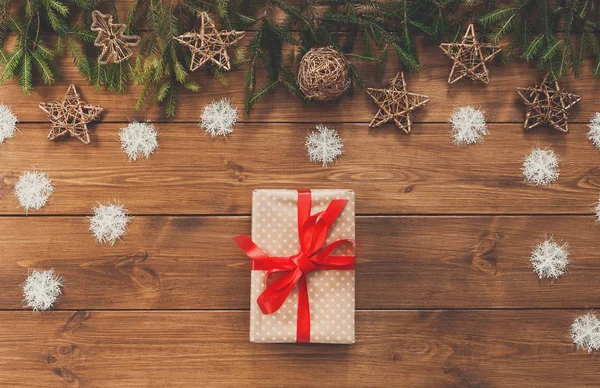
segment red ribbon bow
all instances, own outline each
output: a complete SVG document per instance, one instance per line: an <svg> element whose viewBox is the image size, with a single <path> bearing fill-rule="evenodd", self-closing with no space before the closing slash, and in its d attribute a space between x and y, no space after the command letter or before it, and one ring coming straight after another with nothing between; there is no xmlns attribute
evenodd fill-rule
<svg viewBox="0 0 600 388"><path fill-rule="evenodd" d="M265 253L246 235L237 236L232 240L251 258L252 270L266 270L265 281L273 272L281 275L264 290L256 301L264 315L276 312L283 304L294 287L298 284L298 305L296 342L310 342L310 313L306 275L315 270L355 270L355 256L331 256L332 252L340 245L346 242L354 243L353 239L341 239L323 247L328 234L329 229L345 207L347 200L343 199L333 200L324 211L311 215L311 190L298 190L298 229L300 245L300 252L289 257L270 257Z"/></svg>

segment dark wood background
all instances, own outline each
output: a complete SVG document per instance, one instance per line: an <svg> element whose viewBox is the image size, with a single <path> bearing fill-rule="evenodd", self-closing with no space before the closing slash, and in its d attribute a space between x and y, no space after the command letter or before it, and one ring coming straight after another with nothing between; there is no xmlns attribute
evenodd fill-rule
<svg viewBox="0 0 600 388"><path fill-rule="evenodd" d="M203 105L227 95L242 107L244 68L228 73L230 87L224 88L204 69L193 74L203 87L200 93L182 95L176 120L166 120L159 109L150 105L140 112L133 110L139 86L119 96L88 87L69 60L62 61L63 80L51 87L39 86L31 96L23 97L14 83L0 87L0 101L10 106L20 119L18 135L0 147L0 386L72 387L263 386L542 387L597 386L599 359L573 348L568 331L575 316L600 305L598 289L600 227L592 216L600 185L600 152L586 139L587 123L599 108L600 81L594 80L589 62L578 79L569 78L562 83L565 89L581 95L583 100L570 112L571 133L564 134L545 128L523 132L524 109L515 90L544 77L534 66L516 62L490 65L491 79L489 86L465 80L451 86L446 83L451 64L436 46L423 46L421 73L406 75L410 90L430 96L431 101L416 113L413 131L409 137L390 124L375 130L366 126L377 109L362 89L333 103L307 104L290 97L281 89L256 106L250 117L242 117L229 138L211 139L197 126ZM354 188L357 199L357 235L364 249L357 265L357 343L351 346L248 343L249 269L247 259L230 240L232 236L250 231L251 192L257 188L308 188ZM37 103L62 98L70 83L75 84L86 102L106 108L102 121L92 125L92 144L85 146L75 139L46 142L49 123ZM65 290L55 311L36 314L22 310L21 287L30 268L54 269L65 278ZM88 216L96 202L119 199L135 217L124 240L113 245L98 245L88 230ZM555 282L539 281L529 266L530 249L549 235L570 242L573 262L567 275ZM160 149L149 159L130 163L120 149L117 132L131 120L152 120L160 129ZM48 206L25 217L12 192L20 173L34 167L48 172L56 189ZM449 117L455 108L469 104L486 111L491 133L481 145L458 148L451 143ZM327 169L307 161L303 145L306 132L321 122L340 131L346 151L339 161ZM524 157L533 146L552 147L561 158L560 180L545 190L524 184L520 168ZM398 69L392 62L385 79L391 78ZM125 13L129 1L121 0L118 7ZM358 65L363 73L374 74L367 66ZM371 74L366 84L378 86Z"/></svg>

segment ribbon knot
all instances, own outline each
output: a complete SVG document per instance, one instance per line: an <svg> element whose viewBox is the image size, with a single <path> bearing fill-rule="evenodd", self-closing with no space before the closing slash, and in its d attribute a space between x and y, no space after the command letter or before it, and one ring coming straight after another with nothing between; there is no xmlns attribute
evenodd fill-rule
<svg viewBox="0 0 600 388"><path fill-rule="evenodd" d="M290 259L302 272L305 275L315 270L317 268L316 267L304 252L299 252L299 253L291 257L290 258Z"/></svg>
<svg viewBox="0 0 600 388"><path fill-rule="evenodd" d="M253 270L263 270L267 271L265 275L266 288L257 299L257 303L264 315L276 312L283 304L295 286L298 285L298 306L296 342L310 342L310 310L306 275L315 270L354 270L355 256L332 256L333 251L343 243L356 243L351 239L341 239L324 246L330 228L346 205L347 200L337 199L332 201L324 211L311 215L311 192L307 190L298 190L298 229L300 245L300 250L297 254L287 257L275 257L269 256L264 252L246 235L241 235L234 238L235 242L246 254L251 260ZM279 277L270 284L266 282L270 275L279 273Z"/></svg>

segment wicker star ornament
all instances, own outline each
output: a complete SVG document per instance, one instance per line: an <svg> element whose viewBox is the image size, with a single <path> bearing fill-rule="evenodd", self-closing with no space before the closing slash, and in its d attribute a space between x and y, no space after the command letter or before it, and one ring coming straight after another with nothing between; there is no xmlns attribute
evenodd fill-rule
<svg viewBox="0 0 600 388"><path fill-rule="evenodd" d="M443 43L439 46L445 54L454 62L447 82L451 84L466 76L474 80L478 80L486 84L489 84L489 72L486 65L496 54L501 51L501 47L493 44L481 44L476 38L473 24L470 24L465 34L460 43Z"/></svg>
<svg viewBox="0 0 600 388"><path fill-rule="evenodd" d="M526 113L524 127L526 130L534 128L545 123L557 130L563 132L568 132L568 117L567 110L572 107L581 100L580 96L574 94L561 91L558 82L547 74L542 83L537 85L524 88L518 88L517 92L521 97L526 106Z"/></svg>
<svg viewBox="0 0 600 388"><path fill-rule="evenodd" d="M120 63L131 57L133 53L131 48L137 46L140 42L141 38L138 36L125 34L126 24L116 24L112 22L113 18L112 15L106 15L96 10L92 12L92 21L91 30L98 33L94 43L95 46L103 49L98 57L98 64Z"/></svg>
<svg viewBox="0 0 600 388"><path fill-rule="evenodd" d="M85 144L90 144L90 139L87 124L98 119L104 108L89 105L81 101L74 85L70 85L66 94L63 100L45 103L41 103L39 106L48 116L52 124L51 129L48 135L48 140L54 140L59 137L69 134L73 137L77 138Z"/></svg>
<svg viewBox="0 0 600 388"><path fill-rule="evenodd" d="M403 73L401 71L391 80L388 88L382 89L367 88L367 92L378 106L379 110L373 118L369 126L372 127L377 127L393 119L398 128L404 130L407 134L410 133L412 121L409 113L429 101L429 97L419 94L411 93L407 91Z"/></svg>
<svg viewBox="0 0 600 388"><path fill-rule="evenodd" d="M181 44L190 48L192 54L190 69L192 72L207 63L217 66L221 69L227 71L231 69L230 58L226 49L237 44L244 36L243 32L233 31L221 31L217 30L213 21L205 11L200 14L201 23L199 31L189 32L174 38Z"/></svg>

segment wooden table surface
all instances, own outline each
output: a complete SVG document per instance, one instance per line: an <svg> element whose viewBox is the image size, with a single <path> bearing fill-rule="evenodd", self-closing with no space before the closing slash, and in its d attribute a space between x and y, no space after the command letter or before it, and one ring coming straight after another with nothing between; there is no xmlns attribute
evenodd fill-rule
<svg viewBox="0 0 600 388"><path fill-rule="evenodd" d="M278 90L241 119L228 139L209 137L197 126L202 108L214 99L230 97L242 108L244 69L228 73L230 87L224 88L203 69L193 75L203 88L199 94L183 93L175 120L166 120L157 107L133 110L140 87L131 87L125 95L114 95L88 87L69 60L61 61L63 80L51 87L38 86L30 97L21 96L15 83L0 86L0 101L10 106L20 119L20 133L0 150L0 386L71 387L365 386L432 387L596 387L600 360L574 348L568 331L575 316L600 306L598 246L600 231L592 211L600 190L600 152L586 139L587 123L599 109L600 82L592 78L591 63L585 65L579 78L562 81L563 89L582 95L582 101L570 112L571 133L563 134L546 127L523 132L524 109L515 90L544 77L535 67L518 62L490 65L491 79L489 86L464 80L452 86L446 83L451 64L436 46L422 47L422 72L406 75L409 90L431 96L428 104L416 112L413 132L408 136L390 124L378 129L367 128L376 107L362 89L333 103L306 104ZM357 201L357 236L364 250L357 263L356 345L249 344L249 267L247 257L231 242L231 236L250 232L251 193L255 188L345 188L355 190ZM91 126L92 144L85 146L75 139L47 142L48 121L37 103L62 98L70 83L75 84L86 102L106 108L102 121ZM21 286L31 268L54 269L65 278L65 290L55 310L37 314L22 310ZM97 244L88 229L92 205L117 198L135 215L125 238L113 246ZM555 282L539 281L528 263L532 247L550 235L570 243L572 259L568 274ZM486 111L491 133L482 144L463 148L452 145L448 120L454 108L470 104ZM117 132L132 119L153 121L160 129L160 149L148 159L130 163L120 149ZM34 167L47 172L56 188L48 206L25 217L12 191L21 172ZM307 132L321 122L340 131L346 151L339 161L327 169L307 161L303 144ZM525 185L520 168L524 157L534 146L554 148L560 159L560 179L549 189ZM360 65L368 86L378 86L367 65ZM385 79L391 78L398 69L391 60Z"/></svg>

